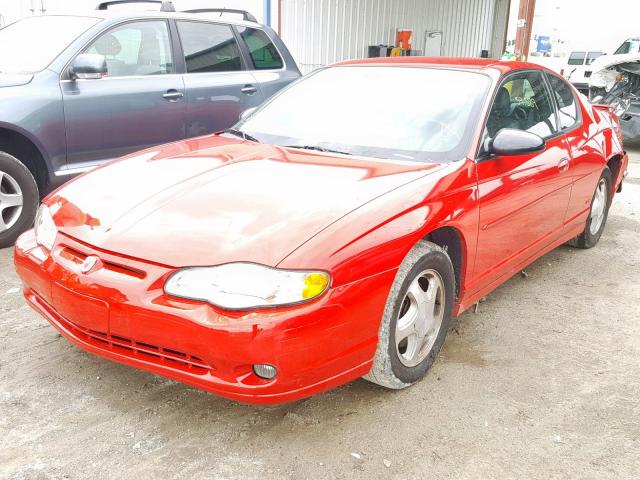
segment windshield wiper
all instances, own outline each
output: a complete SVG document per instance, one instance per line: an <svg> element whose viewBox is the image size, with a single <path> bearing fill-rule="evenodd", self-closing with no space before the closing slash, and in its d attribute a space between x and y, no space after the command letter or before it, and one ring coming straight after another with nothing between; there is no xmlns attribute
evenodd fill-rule
<svg viewBox="0 0 640 480"><path fill-rule="evenodd" d="M227 128L221 133L225 133L233 135L242 138L242 139L258 143L261 143L258 139L243 131L238 129L231 128Z"/></svg>
<svg viewBox="0 0 640 480"><path fill-rule="evenodd" d="M352 155L351 153L332 149L327 148L315 145L285 145L284 148L295 148L299 149L312 150L329 153L334 153L348 155Z"/></svg>

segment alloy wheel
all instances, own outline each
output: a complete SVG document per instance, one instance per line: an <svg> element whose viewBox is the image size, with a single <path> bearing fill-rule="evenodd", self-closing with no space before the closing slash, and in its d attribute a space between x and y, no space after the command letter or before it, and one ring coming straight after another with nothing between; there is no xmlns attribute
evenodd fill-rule
<svg viewBox="0 0 640 480"><path fill-rule="evenodd" d="M17 222L20 217L23 207L23 193L17 181L10 175L5 172L0 171L0 232L8 230Z"/></svg>
<svg viewBox="0 0 640 480"><path fill-rule="evenodd" d="M439 273L432 269L424 271L412 281L402 302L395 329L395 340L397 355L402 364L408 367L414 367L420 364L427 356L435 343L441 328L445 310L445 292L444 283Z"/></svg>
<svg viewBox="0 0 640 480"><path fill-rule="evenodd" d="M590 228L590 232L592 235L596 235L600 228L604 220L606 212L607 202L607 184L605 179L601 179L597 186L591 208L590 219L591 217Z"/></svg>

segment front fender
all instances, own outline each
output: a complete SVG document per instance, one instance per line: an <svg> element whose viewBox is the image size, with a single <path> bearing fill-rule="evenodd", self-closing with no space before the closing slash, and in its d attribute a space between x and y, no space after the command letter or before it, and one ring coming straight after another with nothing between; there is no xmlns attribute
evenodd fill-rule
<svg viewBox="0 0 640 480"><path fill-rule="evenodd" d="M467 252L463 261L462 271L469 271L475 250L477 237L478 213L475 170L475 163L469 160L449 164L443 169L409 183L369 202L333 224L312 238L281 261L278 266L284 268L321 268L332 272L332 287L343 285L383 272L397 269L406 255L416 243L438 228L446 226L455 228L460 234L463 244L462 252Z"/></svg>
<svg viewBox="0 0 640 480"><path fill-rule="evenodd" d="M62 96L59 86L57 76L48 70L44 70L34 76L33 80L28 84L0 89L0 128L12 131L28 139L39 151L46 165L49 174L66 164L66 138Z"/></svg>

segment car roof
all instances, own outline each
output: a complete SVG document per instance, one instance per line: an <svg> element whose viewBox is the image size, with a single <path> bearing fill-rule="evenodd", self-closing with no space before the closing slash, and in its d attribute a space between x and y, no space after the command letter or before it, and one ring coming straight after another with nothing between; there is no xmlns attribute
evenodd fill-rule
<svg viewBox="0 0 640 480"><path fill-rule="evenodd" d="M399 57L382 57L343 61L335 64L336 66L351 65L374 65L397 66L408 66L406 65L429 67L453 67L457 69L468 69L477 71L488 70L498 70L500 73L505 74L515 70L528 69L536 69L554 73L549 69L540 65L528 62L512 61L501 61L493 59L458 57L432 57L410 56L403 56Z"/></svg>

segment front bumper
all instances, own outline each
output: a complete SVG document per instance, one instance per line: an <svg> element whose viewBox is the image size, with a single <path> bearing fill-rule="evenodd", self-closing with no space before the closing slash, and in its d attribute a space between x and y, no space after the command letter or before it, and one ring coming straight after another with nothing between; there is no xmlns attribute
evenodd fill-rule
<svg viewBox="0 0 640 480"><path fill-rule="evenodd" d="M370 370L376 347L379 323L395 272L390 271L349 284L330 289L316 301L302 306L249 312L225 312L207 304L170 297L163 293L164 280L175 269L101 251L60 234L50 254L36 244L33 231L21 236L15 246L14 265L24 284L24 294L28 303L67 338L85 350L109 359L171 378L237 401L249 403L283 403L310 396L360 377ZM275 365L279 372L274 380L264 380L254 375L252 367L256 362ZM86 274L81 272L83 261L89 254L99 257L97 265Z"/></svg>

